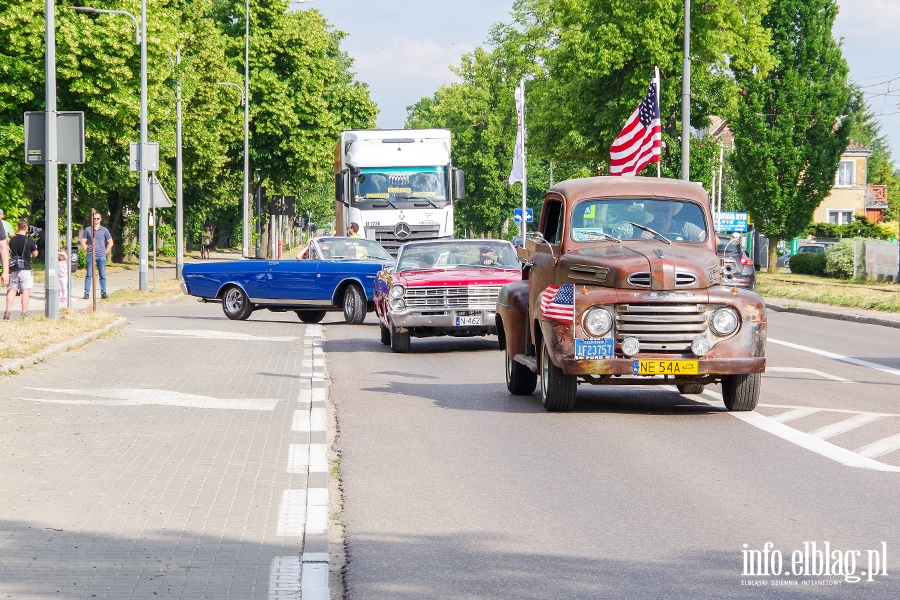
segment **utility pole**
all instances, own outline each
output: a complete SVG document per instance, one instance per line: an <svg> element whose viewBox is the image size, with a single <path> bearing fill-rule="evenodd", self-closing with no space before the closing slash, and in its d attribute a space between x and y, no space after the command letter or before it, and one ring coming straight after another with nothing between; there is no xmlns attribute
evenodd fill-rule
<svg viewBox="0 0 900 600"><path fill-rule="evenodd" d="M175 62L176 80L176 279L181 280L182 276L184 245L183 210L182 143L182 111L180 74L177 69L180 64L180 46L177 45Z"/></svg>
<svg viewBox="0 0 900 600"><path fill-rule="evenodd" d="M59 319L59 294L57 270L57 261L50 259L56 256L58 248L58 176L57 120L55 34L55 0L45 0L45 43L46 47L45 72L45 146L46 150L45 173L45 225L44 229L45 285L45 316L50 319Z"/></svg>
<svg viewBox="0 0 900 600"><path fill-rule="evenodd" d="M681 167L681 178L686 181L690 180L689 170L690 148L690 30L690 0L685 0L684 5L684 45L683 68L682 97L682 138Z"/></svg>

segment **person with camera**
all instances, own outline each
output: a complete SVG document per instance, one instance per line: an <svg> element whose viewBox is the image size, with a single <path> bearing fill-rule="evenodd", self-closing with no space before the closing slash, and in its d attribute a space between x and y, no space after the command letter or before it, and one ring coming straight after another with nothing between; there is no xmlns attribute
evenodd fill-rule
<svg viewBox="0 0 900 600"><path fill-rule="evenodd" d="M30 291L33 286L33 277L31 259L38 256L38 249L35 241L28 236L29 227L27 221L23 219L18 222L18 233L9 240L10 264L10 271L9 286L6 297L6 307L3 317L4 321L10 319L10 312L17 292L21 294L21 303L22 317L27 316L27 310L30 297Z"/></svg>
<svg viewBox="0 0 900 600"><path fill-rule="evenodd" d="M108 229L101 225L101 215L95 211L92 216L92 224L90 228L86 229L80 240L80 245L88 254L84 299L90 299L91 284L95 265L98 272L102 299L107 299L106 280L105 268L107 257L114 244L113 239Z"/></svg>

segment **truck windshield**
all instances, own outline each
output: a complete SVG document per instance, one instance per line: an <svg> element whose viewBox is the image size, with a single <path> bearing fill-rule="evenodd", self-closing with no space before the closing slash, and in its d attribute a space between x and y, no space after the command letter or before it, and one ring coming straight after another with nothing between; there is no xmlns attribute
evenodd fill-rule
<svg viewBox="0 0 900 600"><path fill-rule="evenodd" d="M393 208L398 209L421 208L443 208L449 204L447 177L447 169L443 167L411 167L391 168L381 167L379 168L361 168L352 182L352 205L362 210Z"/></svg>
<svg viewBox="0 0 900 600"><path fill-rule="evenodd" d="M658 234L673 242L705 242L707 238L707 224L702 208L696 203L679 199L653 198L612 198L584 200L575 206L572 215L571 237L575 242L608 241L611 235L619 239L660 239Z"/></svg>

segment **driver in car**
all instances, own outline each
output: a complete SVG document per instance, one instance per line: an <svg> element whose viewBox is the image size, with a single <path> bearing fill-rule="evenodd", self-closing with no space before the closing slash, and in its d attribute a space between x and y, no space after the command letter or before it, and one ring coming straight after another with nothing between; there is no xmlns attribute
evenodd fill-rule
<svg viewBox="0 0 900 600"><path fill-rule="evenodd" d="M480 266L498 266L494 251L492 247L485 245L480 248L479 254L479 258L475 265Z"/></svg>
<svg viewBox="0 0 900 600"><path fill-rule="evenodd" d="M705 240L705 231L695 224L688 221L674 220L675 215L685 206L683 202L653 200L648 202L647 211L652 218L646 225L665 236L669 236L674 233L688 241L700 242ZM653 238L653 234L645 231L640 237L647 239Z"/></svg>

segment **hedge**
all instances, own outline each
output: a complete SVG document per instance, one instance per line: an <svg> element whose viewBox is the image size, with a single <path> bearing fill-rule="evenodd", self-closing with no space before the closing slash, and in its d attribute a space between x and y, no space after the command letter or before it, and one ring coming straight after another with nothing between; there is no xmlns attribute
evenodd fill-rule
<svg viewBox="0 0 900 600"><path fill-rule="evenodd" d="M790 259L789 264L791 273L802 274L817 275L821 276L825 274L826 262L826 255L823 253L810 253L804 252L793 255Z"/></svg>

